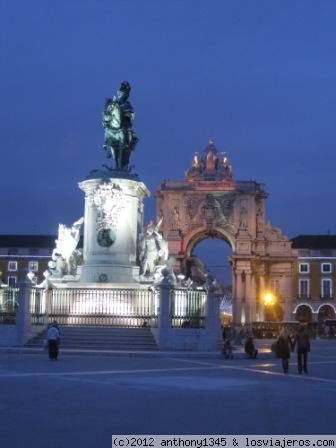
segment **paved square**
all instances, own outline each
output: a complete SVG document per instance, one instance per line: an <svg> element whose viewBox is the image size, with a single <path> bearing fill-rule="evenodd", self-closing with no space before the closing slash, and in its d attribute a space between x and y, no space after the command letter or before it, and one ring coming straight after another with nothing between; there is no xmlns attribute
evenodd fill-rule
<svg viewBox="0 0 336 448"><path fill-rule="evenodd" d="M297 374L295 354L292 356L289 375L282 374L281 361L272 357L256 360L241 359L227 360L213 358L145 357L82 356L61 354L59 362L50 362L45 353L33 355L0 353L0 394L1 447L17 447L32 446L36 448L63 447L111 447L111 434L335 434L336 372L336 340L313 341L309 362L309 374L305 376Z"/></svg>

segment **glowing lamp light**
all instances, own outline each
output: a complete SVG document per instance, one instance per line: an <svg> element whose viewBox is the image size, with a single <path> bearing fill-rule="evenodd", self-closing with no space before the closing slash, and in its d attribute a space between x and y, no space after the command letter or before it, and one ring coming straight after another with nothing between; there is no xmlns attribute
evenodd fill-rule
<svg viewBox="0 0 336 448"><path fill-rule="evenodd" d="M275 299L275 295L270 292L265 292L263 296L263 301L265 306L270 306L274 305L276 300Z"/></svg>

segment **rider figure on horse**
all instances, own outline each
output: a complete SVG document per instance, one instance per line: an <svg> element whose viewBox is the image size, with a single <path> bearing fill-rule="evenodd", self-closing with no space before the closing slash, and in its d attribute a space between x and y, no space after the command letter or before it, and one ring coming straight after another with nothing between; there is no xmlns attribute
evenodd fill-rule
<svg viewBox="0 0 336 448"><path fill-rule="evenodd" d="M130 154L134 149L138 141L132 129L132 122L133 124L135 114L132 106L128 99L131 88L129 82L123 81L115 97L107 99L105 105L102 124L105 129L104 144L104 148L107 152L108 159L112 156L115 161L115 168L119 170L127 170L128 168Z"/></svg>

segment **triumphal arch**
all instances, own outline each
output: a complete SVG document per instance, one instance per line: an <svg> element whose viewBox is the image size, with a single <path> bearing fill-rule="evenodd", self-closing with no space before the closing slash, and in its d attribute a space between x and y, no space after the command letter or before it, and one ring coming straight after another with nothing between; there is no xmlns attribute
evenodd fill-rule
<svg viewBox="0 0 336 448"><path fill-rule="evenodd" d="M238 325L253 322L261 322L267 319L267 305L264 301L264 296L267 291L272 291L276 299L277 319L282 320L291 320L290 300L292 291L291 273L295 258L292 254L290 241L280 231L265 220L265 201L268 195L261 184L253 180L235 180L228 154L218 152L213 142L209 142L203 153L195 153L191 167L185 174L185 179L180 181L166 181L161 184L157 194L157 207L158 215L163 218L162 232L164 237L168 242L170 255L175 258L175 269L184 273L194 247L198 242L209 237L215 237L225 240L231 247L233 314L233 323Z"/></svg>

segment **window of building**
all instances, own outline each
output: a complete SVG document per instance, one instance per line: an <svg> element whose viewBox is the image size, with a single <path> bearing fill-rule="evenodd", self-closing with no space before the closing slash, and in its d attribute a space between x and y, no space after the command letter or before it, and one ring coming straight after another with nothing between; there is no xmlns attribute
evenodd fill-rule
<svg viewBox="0 0 336 448"><path fill-rule="evenodd" d="M310 293L309 288L309 280L307 279L300 279L299 282L299 298L305 299L303 298L309 298Z"/></svg>
<svg viewBox="0 0 336 448"><path fill-rule="evenodd" d="M29 261L28 266L29 271L36 272L38 272L38 261Z"/></svg>
<svg viewBox="0 0 336 448"><path fill-rule="evenodd" d="M8 271L17 271L17 261L9 261L8 264Z"/></svg>
<svg viewBox="0 0 336 448"><path fill-rule="evenodd" d="M331 273L332 271L332 267L331 263L322 263L321 266L321 272L324 273Z"/></svg>
<svg viewBox="0 0 336 448"><path fill-rule="evenodd" d="M17 282L17 276L8 276L7 282L9 287L15 287Z"/></svg>
<svg viewBox="0 0 336 448"><path fill-rule="evenodd" d="M331 279L322 279L321 284L321 296L323 299L327 299L332 297L332 283Z"/></svg>
<svg viewBox="0 0 336 448"><path fill-rule="evenodd" d="M299 266L299 272L302 273L309 273L309 264L307 263L300 263Z"/></svg>
<svg viewBox="0 0 336 448"><path fill-rule="evenodd" d="M277 296L280 294L280 281L277 279L271 279L271 289L273 293Z"/></svg>

